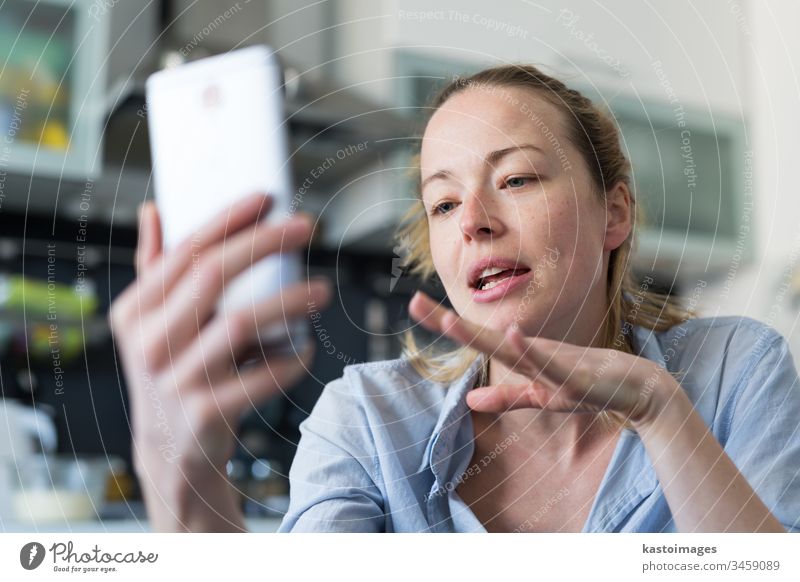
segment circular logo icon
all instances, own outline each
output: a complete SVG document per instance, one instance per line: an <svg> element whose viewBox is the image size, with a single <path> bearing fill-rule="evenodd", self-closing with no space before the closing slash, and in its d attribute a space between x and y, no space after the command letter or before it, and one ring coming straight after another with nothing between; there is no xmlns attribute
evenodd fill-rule
<svg viewBox="0 0 800 582"><path fill-rule="evenodd" d="M32 570L41 565L45 557L45 549L43 545L37 542L30 542L23 546L20 552L20 562L23 568L27 570Z"/></svg>

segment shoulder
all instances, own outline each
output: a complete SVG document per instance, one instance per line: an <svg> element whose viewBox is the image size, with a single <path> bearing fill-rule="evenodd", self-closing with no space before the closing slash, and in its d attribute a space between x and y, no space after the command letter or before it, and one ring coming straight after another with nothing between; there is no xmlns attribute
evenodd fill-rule
<svg viewBox="0 0 800 582"><path fill-rule="evenodd" d="M701 363L708 360L717 361L734 358L739 363L754 364L763 358L770 350L786 346L786 342L782 335L772 327L760 321L747 317L737 316L694 318L666 330L653 333L662 353L684 361L687 356L694 362Z"/></svg>
<svg viewBox="0 0 800 582"><path fill-rule="evenodd" d="M665 331L655 332L645 330L649 337L637 330L637 338L644 341L643 355L649 359L663 362L666 368L676 376L699 412L710 426L720 426L723 431L729 425L735 410L742 408L742 403L765 397L775 398L780 394L794 401L800 400L796 371L788 343L779 332L767 324L750 317L723 317L690 319Z"/></svg>
<svg viewBox="0 0 800 582"><path fill-rule="evenodd" d="M780 336L779 332L767 324L753 318L742 316L721 316L719 317L708 317L692 318L680 324L676 325L662 333L669 335L677 334L686 329L690 335L703 334L726 335L752 338L762 336L769 339L773 339Z"/></svg>

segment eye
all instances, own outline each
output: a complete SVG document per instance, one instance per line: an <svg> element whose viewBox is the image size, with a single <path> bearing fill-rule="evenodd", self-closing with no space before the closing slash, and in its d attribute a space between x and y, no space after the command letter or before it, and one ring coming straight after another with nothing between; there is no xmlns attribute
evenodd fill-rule
<svg viewBox="0 0 800 582"><path fill-rule="evenodd" d="M529 183L538 179L534 176L514 176L506 179L503 186L513 189L517 189L523 187Z"/></svg>
<svg viewBox="0 0 800 582"><path fill-rule="evenodd" d="M455 207L455 203L446 201L438 204L434 206L431 210L431 215L443 215L448 213Z"/></svg>

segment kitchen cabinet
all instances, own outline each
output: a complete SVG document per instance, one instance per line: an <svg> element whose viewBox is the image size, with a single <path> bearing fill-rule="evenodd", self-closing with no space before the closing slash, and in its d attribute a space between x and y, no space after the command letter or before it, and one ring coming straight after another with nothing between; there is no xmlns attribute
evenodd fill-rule
<svg viewBox="0 0 800 582"><path fill-rule="evenodd" d="M0 172L51 177L57 179L85 179L97 176L102 170L102 138L110 80L129 75L144 59L155 36L157 3L143 0L110 1L106 0L8 0L0 5L0 60L3 64L0 85Z"/></svg>

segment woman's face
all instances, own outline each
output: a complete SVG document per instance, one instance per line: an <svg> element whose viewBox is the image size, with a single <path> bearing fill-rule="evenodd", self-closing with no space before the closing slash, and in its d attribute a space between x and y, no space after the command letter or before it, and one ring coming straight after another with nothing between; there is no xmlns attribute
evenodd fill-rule
<svg viewBox="0 0 800 582"><path fill-rule="evenodd" d="M578 343L598 330L606 310L607 255L624 241L630 229L629 196L623 186L624 205L610 204L608 212L590 177L588 167L569 140L564 116L552 105L525 89L494 87L471 87L451 97L432 117L425 130L421 152L422 197L428 216L430 243L434 266L456 311L468 320L503 331L516 321L526 335L541 335Z"/></svg>

